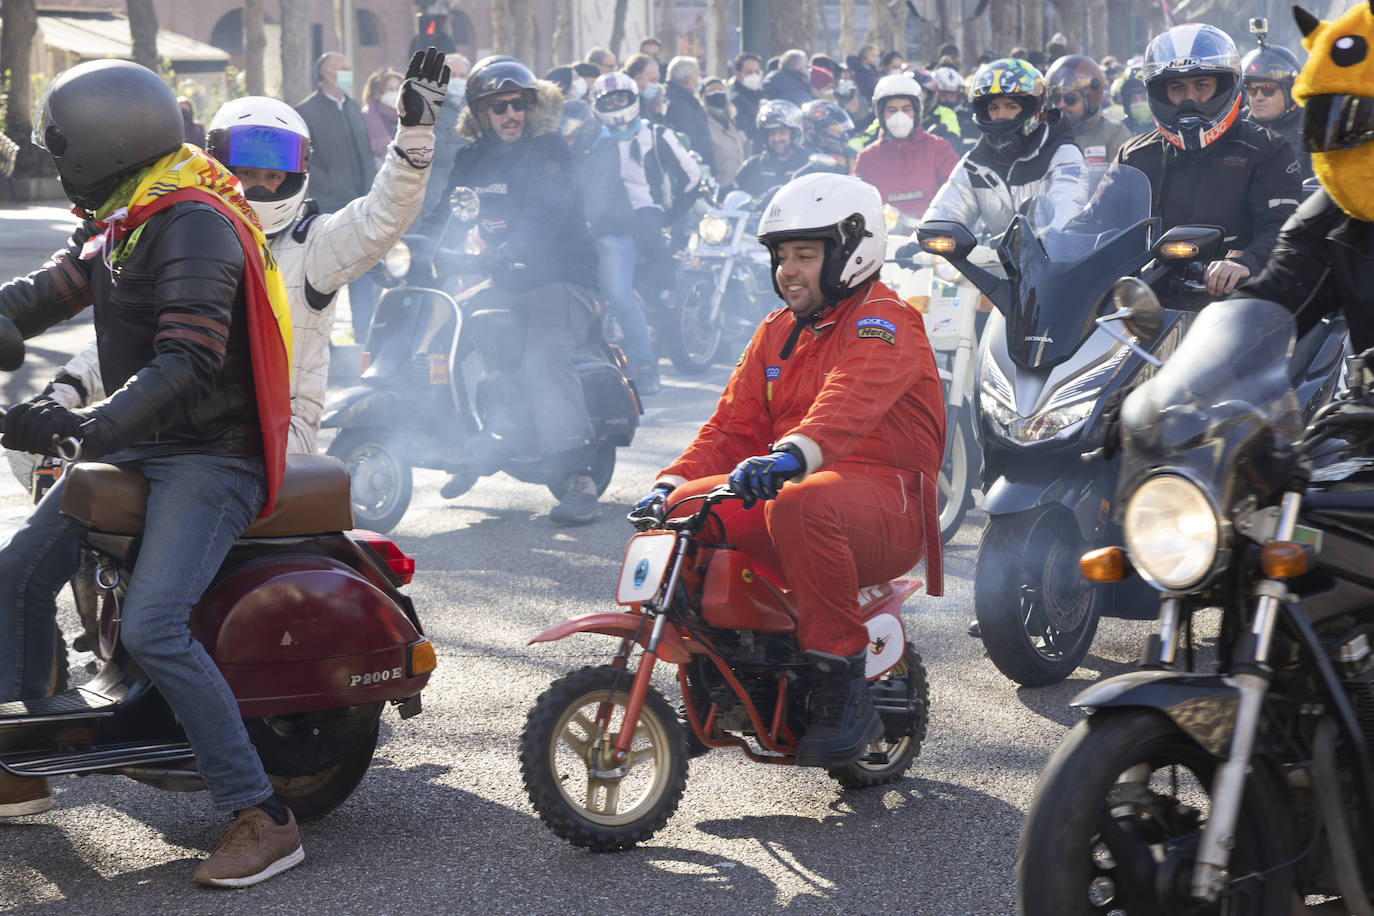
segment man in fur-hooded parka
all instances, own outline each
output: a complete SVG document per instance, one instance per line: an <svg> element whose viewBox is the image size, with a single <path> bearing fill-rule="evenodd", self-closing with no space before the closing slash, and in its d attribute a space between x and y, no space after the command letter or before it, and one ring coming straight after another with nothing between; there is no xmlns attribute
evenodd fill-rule
<svg viewBox="0 0 1374 916"><path fill-rule="evenodd" d="M511 115L492 115L483 101L470 106L459 119L459 134L473 142L457 152L447 182L448 193L460 185L477 191L482 205L478 224L495 286L522 291L558 281L594 287L597 281L597 256L587 225L573 159L559 132L563 98L556 84L539 79L536 84L534 105L525 110L523 132L511 139L502 139L501 128Z"/></svg>

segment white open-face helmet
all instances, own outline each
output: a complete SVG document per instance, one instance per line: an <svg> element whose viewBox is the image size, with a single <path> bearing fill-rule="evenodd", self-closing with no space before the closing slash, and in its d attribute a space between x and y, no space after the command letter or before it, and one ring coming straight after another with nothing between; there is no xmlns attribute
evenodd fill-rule
<svg viewBox="0 0 1374 916"><path fill-rule="evenodd" d="M876 83L872 99L872 110L881 117L884 100L890 98L908 98L912 100L916 116L914 120L918 123L922 120L925 94L922 88L915 78L905 73L896 73L883 77Z"/></svg>
<svg viewBox="0 0 1374 916"><path fill-rule="evenodd" d="M287 228L298 211L307 191L310 136L305 122L292 107L277 99L250 96L226 102L215 114L207 130L206 151L227 168L260 168L284 172L287 176L274 193L261 186L245 187L245 195L258 217L264 233L271 236Z"/></svg>
<svg viewBox="0 0 1374 916"><path fill-rule="evenodd" d="M592 108L599 123L613 130L632 124L639 118L639 89L635 80L623 72L614 71L600 75L596 80L591 91Z"/></svg>
<svg viewBox="0 0 1374 916"><path fill-rule="evenodd" d="M774 289L782 295L777 283L778 244L795 240L820 240L826 243L824 263L821 276L821 293L828 300L836 302L849 296L875 277L885 257L886 225L881 194L875 187L854 176L818 172L796 178L777 191L764 212L759 225L758 238L771 252Z"/></svg>
<svg viewBox="0 0 1374 916"><path fill-rule="evenodd" d="M950 66L938 67L932 71L932 78L937 90L943 92L962 92L964 78L958 71Z"/></svg>

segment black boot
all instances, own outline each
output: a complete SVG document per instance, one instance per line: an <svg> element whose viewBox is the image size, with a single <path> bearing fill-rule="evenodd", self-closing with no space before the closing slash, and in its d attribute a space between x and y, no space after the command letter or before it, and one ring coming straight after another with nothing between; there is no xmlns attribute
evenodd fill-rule
<svg viewBox="0 0 1374 916"><path fill-rule="evenodd" d="M865 675L866 651L847 658L812 650L803 653L817 673L810 699L810 716L807 728L798 745L797 764L804 766L843 766L864 756L869 745L884 734L881 719L873 705Z"/></svg>

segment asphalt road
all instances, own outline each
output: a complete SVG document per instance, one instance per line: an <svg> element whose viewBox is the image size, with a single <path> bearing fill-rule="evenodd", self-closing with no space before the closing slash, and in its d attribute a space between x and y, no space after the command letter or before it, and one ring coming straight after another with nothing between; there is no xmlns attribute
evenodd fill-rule
<svg viewBox="0 0 1374 916"><path fill-rule="evenodd" d="M1014 911L1014 864L1019 827L1045 759L1080 715L1066 704L1087 683L1130 668L1151 625L1105 620L1087 662L1063 685L1020 691L1000 674L963 630L972 613L970 575L982 514L975 511L946 553L946 595L937 599L918 593L903 608L907 632L928 665L933 705L928 740L906 779L882 789L844 793L822 771L754 765L734 751L716 751L693 762L682 805L664 830L634 852L593 855L555 838L534 815L521 786L516 755L525 713L547 684L571 669L609 659L614 643L596 635L529 647L529 637L566 616L608 608L628 530L623 514L708 415L729 370L684 380L665 365L664 392L652 399L634 448L623 450L598 523L578 529L557 528L545 516L553 501L544 489L498 476L451 502L439 497L440 474L419 472L414 505L393 536L420 568L409 590L437 648L440 665L424 697L424 714L403 722L388 710L375 763L354 796L334 813L303 828L306 859L302 866L257 888L209 892L188 882L226 824L202 794L165 793L119 777L71 778L55 781L56 810L0 826L0 910L55 913L422 912L566 913L605 912L730 912L1006 914ZM62 211L0 209L0 272L32 268L61 241ZM35 390L90 331L78 323L36 340L26 370L0 382L0 404ZM22 490L0 466L0 538L27 512Z"/></svg>

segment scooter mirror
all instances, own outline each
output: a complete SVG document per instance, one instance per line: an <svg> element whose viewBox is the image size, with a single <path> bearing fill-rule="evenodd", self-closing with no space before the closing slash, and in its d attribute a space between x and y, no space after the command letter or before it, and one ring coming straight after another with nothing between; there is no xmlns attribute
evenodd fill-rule
<svg viewBox="0 0 1374 916"><path fill-rule="evenodd" d="M1121 320L1126 330L1141 341L1152 341L1156 339L1163 327L1163 312L1159 299L1149 285L1135 277L1126 277L1119 280L1113 288L1111 297L1117 313L1112 317Z"/></svg>
<svg viewBox="0 0 1374 916"><path fill-rule="evenodd" d="M25 347L22 335L18 328L10 319L0 316L0 371L10 372L18 369L23 364L25 355Z"/></svg>
<svg viewBox="0 0 1374 916"><path fill-rule="evenodd" d="M476 220L480 211L480 201L476 192L471 188L460 186L454 189L450 197L450 203L454 217L463 222L471 222Z"/></svg>
<svg viewBox="0 0 1374 916"><path fill-rule="evenodd" d="M976 246L977 241L970 231L959 223L948 221L931 220L922 224L917 231L917 240L922 249L933 254L939 254L951 262L965 260Z"/></svg>

